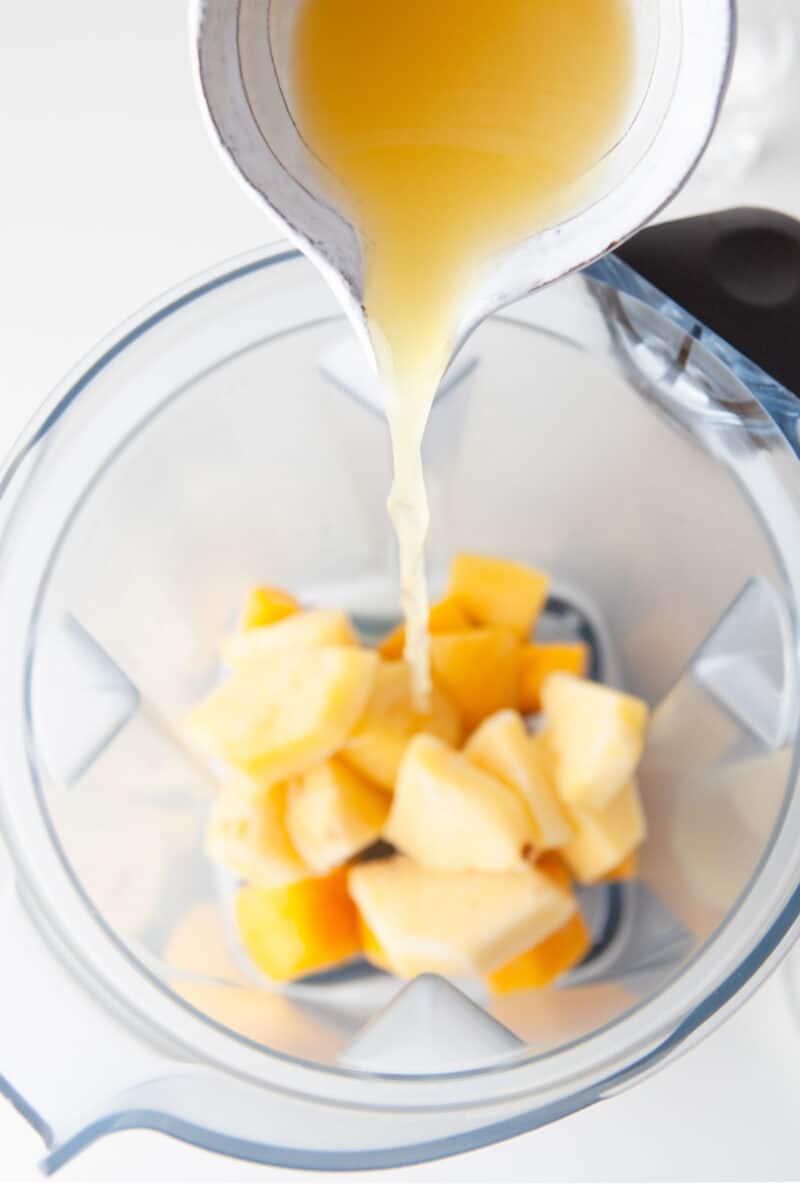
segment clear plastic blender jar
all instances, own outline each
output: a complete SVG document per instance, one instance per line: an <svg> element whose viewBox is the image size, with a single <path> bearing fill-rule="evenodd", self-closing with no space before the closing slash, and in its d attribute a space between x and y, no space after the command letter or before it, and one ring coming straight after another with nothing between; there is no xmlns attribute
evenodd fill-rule
<svg viewBox="0 0 800 1200"><path fill-rule="evenodd" d="M398 619L394 545L385 507L390 458L386 426L348 320L312 265L284 246L231 262L153 306L100 346L56 392L27 431L2 479L0 559L2 690L0 818L15 877L2 902L7 945L0 1011L0 1086L43 1134L49 1171L99 1135L125 1127L151 1127L236 1156L299 1167L350 1168L404 1164L480 1146L559 1118L628 1087L688 1048L741 1002L790 945L800 909L800 808L796 790L800 486L796 426L800 401L613 256L520 302L482 325L461 351L435 406L425 448L433 517L429 564L434 581L463 547L543 564L556 579L547 624L591 638L596 675L642 694L656 710L642 778L650 829L638 881L595 890L587 915L595 937L592 955L555 990L492 999L475 985L424 977L406 986L362 963L277 990L247 967L227 922L225 887L203 854L203 830L214 786L180 740L180 718L215 678L218 644L244 588L258 578L274 580L309 602L345 604L367 636Z"/></svg>

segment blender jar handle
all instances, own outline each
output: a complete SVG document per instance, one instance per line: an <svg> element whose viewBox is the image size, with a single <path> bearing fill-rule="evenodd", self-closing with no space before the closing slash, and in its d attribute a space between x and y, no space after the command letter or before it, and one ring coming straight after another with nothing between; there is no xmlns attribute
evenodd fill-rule
<svg viewBox="0 0 800 1200"><path fill-rule="evenodd" d="M797 335L800 328L800 221L768 209L740 208L654 225L640 232L615 251L618 257L794 394L800 396L800 348Z"/></svg>

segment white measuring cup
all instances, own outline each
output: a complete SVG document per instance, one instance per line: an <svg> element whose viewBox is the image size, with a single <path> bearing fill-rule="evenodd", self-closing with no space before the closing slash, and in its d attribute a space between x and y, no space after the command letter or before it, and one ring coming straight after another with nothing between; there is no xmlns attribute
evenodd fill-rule
<svg viewBox="0 0 800 1200"><path fill-rule="evenodd" d="M646 223L680 189L701 155L713 129L730 72L736 12L732 0L630 0L634 28L635 70L624 134L586 180L584 205L559 224L536 233L496 257L463 303L454 346L458 347L488 314L602 255ZM363 305L364 281L363 251L359 233L333 200L334 191L319 161L313 157L293 119L289 64L292 30L301 0L196 0L195 33L200 87L216 138L240 176L248 183L291 239L316 264L343 304L363 343L369 347Z"/></svg>

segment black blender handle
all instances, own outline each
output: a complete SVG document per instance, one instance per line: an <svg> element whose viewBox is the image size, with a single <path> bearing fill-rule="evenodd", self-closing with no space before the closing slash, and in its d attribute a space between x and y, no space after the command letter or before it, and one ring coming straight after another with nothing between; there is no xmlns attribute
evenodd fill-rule
<svg viewBox="0 0 800 1200"><path fill-rule="evenodd" d="M738 208L655 225L641 231L615 252L622 260L783 385L800 397L800 223L787 215L765 209Z"/></svg>

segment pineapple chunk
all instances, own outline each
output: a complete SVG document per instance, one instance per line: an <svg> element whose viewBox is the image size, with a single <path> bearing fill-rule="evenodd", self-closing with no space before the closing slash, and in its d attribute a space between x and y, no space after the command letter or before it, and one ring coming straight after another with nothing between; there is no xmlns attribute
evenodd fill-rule
<svg viewBox="0 0 800 1200"><path fill-rule="evenodd" d="M303 860L317 873L324 874L339 866L377 839L387 818L391 802L389 796L358 776L343 763L332 760L315 768L289 785L289 799L286 820L290 837Z"/></svg>
<svg viewBox="0 0 800 1200"><path fill-rule="evenodd" d="M634 850L613 869L604 875L600 882L604 883L629 881L634 879L638 876L639 868L639 855L637 850Z"/></svg>
<svg viewBox="0 0 800 1200"><path fill-rule="evenodd" d="M237 894L235 906L237 926L243 947L251 960L273 980L286 981L336 965L359 953L361 948L357 911L348 893L346 872L338 871L322 878L312 878L282 888L264 889L246 886Z"/></svg>
<svg viewBox="0 0 800 1200"><path fill-rule="evenodd" d="M363 954L373 965L383 970L390 970L386 956L377 938L361 914L359 912L359 927Z"/></svg>
<svg viewBox="0 0 800 1200"><path fill-rule="evenodd" d="M583 917L578 910L563 926L541 942L521 954L490 974L487 981L491 991L496 994L508 994L522 990L546 987L582 961L591 947L591 935Z"/></svg>
<svg viewBox="0 0 800 1200"><path fill-rule="evenodd" d="M546 678L556 672L564 672L580 677L585 677L588 671L589 657L588 647L583 643L562 644L529 644L522 648L520 695L520 707L523 712L536 713L542 708L542 687Z"/></svg>
<svg viewBox="0 0 800 1200"><path fill-rule="evenodd" d="M385 837L419 864L434 870L462 871L472 869L488 872L526 870L535 832L524 799L492 776L469 763L462 755L431 735L421 733L413 739L401 765L391 812L385 830Z"/></svg>
<svg viewBox="0 0 800 1200"><path fill-rule="evenodd" d="M399 976L412 977L429 971L458 976L487 973L496 969L534 943L541 942L570 919L576 908L574 899L534 869L516 873L465 872L461 873L430 871L401 856L386 860L360 864L350 869L349 888L370 935L370 945L377 946L377 958Z"/></svg>
<svg viewBox="0 0 800 1200"><path fill-rule="evenodd" d="M342 749L340 757L368 780L389 792L394 789L401 762L412 736L419 732L429 732L451 745L459 744L462 734L461 718L453 702L437 687L432 688L430 713L420 714L414 710L411 667L404 662L378 662L373 691L364 713Z"/></svg>
<svg viewBox="0 0 800 1200"><path fill-rule="evenodd" d="M521 658L521 647L514 633L504 629L484 629L469 632L434 636L431 640L431 664L434 680L458 706L468 731L475 729L485 718L500 709L518 707Z"/></svg>
<svg viewBox="0 0 800 1200"><path fill-rule="evenodd" d="M476 555L460 554L454 560L451 568L449 594L464 610L471 619L481 625L511 629L520 639L527 639L545 603L549 586L549 577L518 562Z"/></svg>
<svg viewBox="0 0 800 1200"><path fill-rule="evenodd" d="M536 870L544 874L556 885L571 893L573 885L572 875L564 860L560 854L555 852L547 852L536 861Z"/></svg>
<svg viewBox="0 0 800 1200"><path fill-rule="evenodd" d="M200 749L253 776L265 784L279 782L309 770L340 750L362 713L372 688L378 658L373 652L339 647L310 650L295 656L278 656L269 669L253 665L236 670L219 688L192 710L186 721L186 731Z"/></svg>
<svg viewBox="0 0 800 1200"><path fill-rule="evenodd" d="M563 672L548 676L543 688L542 700L547 719L547 740L551 752L555 783L562 802L570 808L582 807L601 809L611 802L633 776L643 752L648 713L647 705L640 699L601 685L576 678Z"/></svg>
<svg viewBox="0 0 800 1200"><path fill-rule="evenodd" d="M471 622L457 602L448 596L431 606L429 613L428 629L431 634L443 634L466 631L473 627ZM405 627L402 625L395 628L380 644L378 648L382 658L389 661L402 659L405 647Z"/></svg>
<svg viewBox="0 0 800 1200"><path fill-rule="evenodd" d="M575 810L572 815L573 837L561 852L576 878L583 884L589 885L600 881L623 862L642 842L646 833L646 822L636 779L629 782L618 796L603 810Z"/></svg>
<svg viewBox="0 0 800 1200"><path fill-rule="evenodd" d="M270 667L278 655L296 655L305 650L329 647L357 645L357 638L346 614L336 611L315 610L288 616L269 625L251 629L224 639L221 646L222 660L232 668L252 666Z"/></svg>
<svg viewBox="0 0 800 1200"><path fill-rule="evenodd" d="M489 975L487 982L491 991L497 994L509 994L517 991L545 987L582 961L591 947L590 931L580 911L576 910L563 926ZM572 876L564 860L559 853L550 851L537 860L536 870L568 894L572 895Z"/></svg>
<svg viewBox="0 0 800 1200"><path fill-rule="evenodd" d="M564 845L570 839L571 831L545 767L539 745L528 734L521 716L514 710L502 710L490 717L475 731L464 749L465 757L475 765L494 776L525 799L533 822L535 848L538 853Z"/></svg>
<svg viewBox="0 0 800 1200"><path fill-rule="evenodd" d="M244 633L256 628L268 626L285 618L294 615L300 611L300 605L291 595L281 590L263 587L253 587L246 593L239 627Z"/></svg>
<svg viewBox="0 0 800 1200"><path fill-rule="evenodd" d="M206 836L206 852L210 858L228 868L247 882L260 887L276 887L295 882L306 877L310 873L290 840L286 825L287 786L262 787L243 776L234 776L225 782L211 816Z"/></svg>

